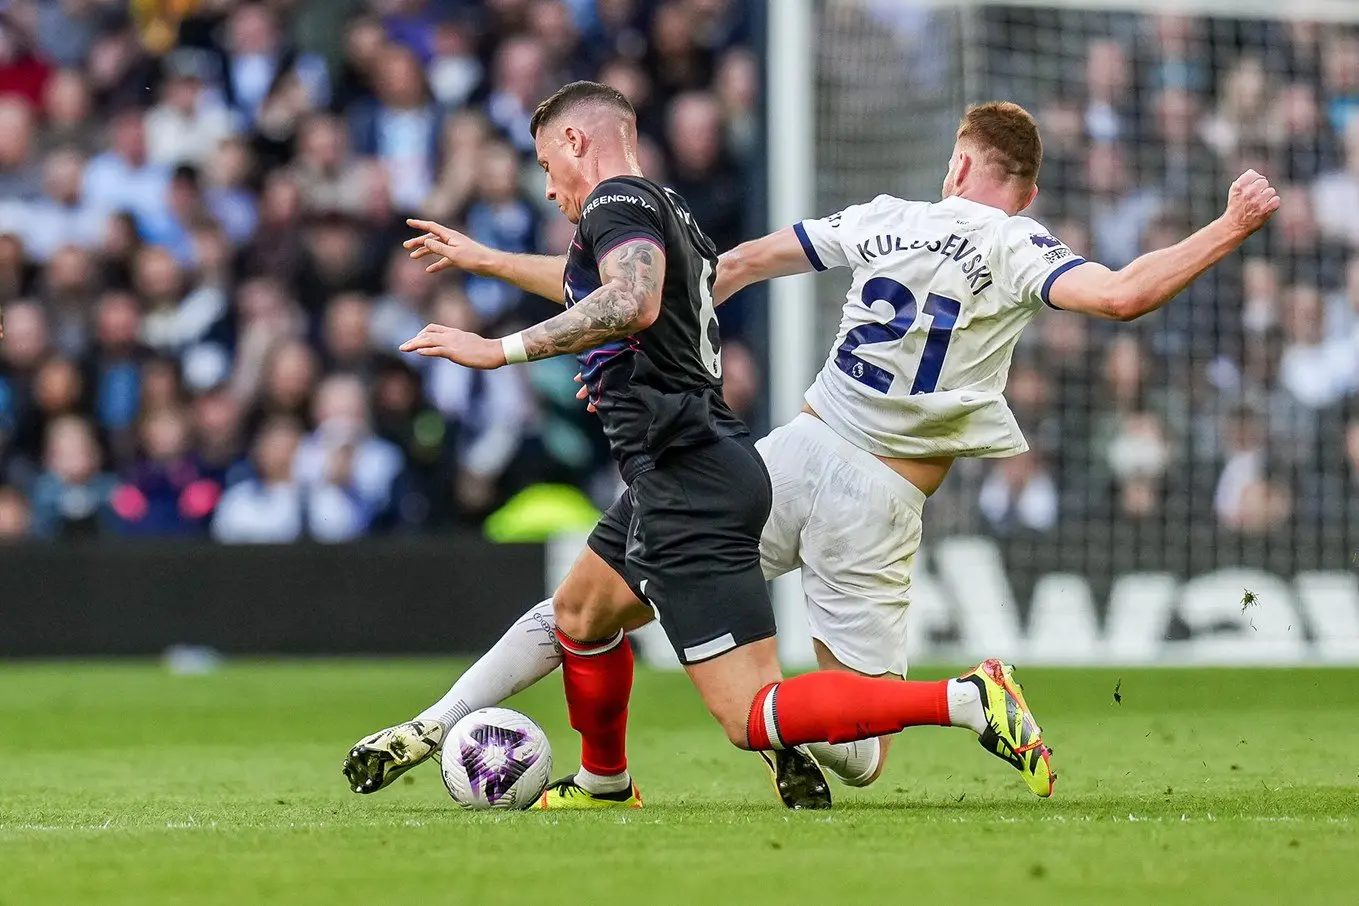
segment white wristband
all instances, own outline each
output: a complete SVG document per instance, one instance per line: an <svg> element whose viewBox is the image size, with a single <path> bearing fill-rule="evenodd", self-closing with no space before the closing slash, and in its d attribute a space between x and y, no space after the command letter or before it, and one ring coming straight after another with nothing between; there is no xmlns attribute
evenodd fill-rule
<svg viewBox="0 0 1359 906"><path fill-rule="evenodd" d="M501 339L502 348L506 359L507 365L528 362L528 356L523 337L520 331Z"/></svg>

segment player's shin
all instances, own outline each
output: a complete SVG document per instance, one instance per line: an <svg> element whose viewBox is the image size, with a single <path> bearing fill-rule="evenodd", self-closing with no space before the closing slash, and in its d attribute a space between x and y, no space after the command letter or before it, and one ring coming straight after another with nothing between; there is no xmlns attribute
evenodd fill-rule
<svg viewBox="0 0 1359 906"><path fill-rule="evenodd" d="M631 782L627 769L626 736L628 708L633 680L633 652L622 630L609 639L587 642L573 639L557 629L557 635L563 654L563 682L570 723L580 733L582 741L581 769L576 776L576 783L588 792L596 794L616 793L630 788Z"/></svg>
<svg viewBox="0 0 1359 906"><path fill-rule="evenodd" d="M420 713L416 719L438 721L446 731L460 719L475 710L496 705L548 675L562 664L562 655L557 641L552 599L548 599L536 605L511 625L491 649L468 668L443 697Z"/></svg>
<svg viewBox="0 0 1359 906"><path fill-rule="evenodd" d="M766 686L755 697L749 717L748 736L752 749L780 748L817 742L843 743L896 733L907 727L921 725L966 726L979 733L987 726L977 693L964 691L965 684L952 679L932 682L887 680L833 671L818 671Z"/></svg>

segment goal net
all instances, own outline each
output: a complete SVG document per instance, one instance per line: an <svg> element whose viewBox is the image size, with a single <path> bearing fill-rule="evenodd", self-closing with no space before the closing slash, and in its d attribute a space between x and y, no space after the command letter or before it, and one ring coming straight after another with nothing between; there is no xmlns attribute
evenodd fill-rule
<svg viewBox="0 0 1359 906"><path fill-rule="evenodd" d="M976 641L976 620L994 619L1023 635L1045 619L1103 646L1133 646L1137 633L1210 645L1270 637L1275 660L1354 656L1359 646L1359 347L1359 4L1343 0L1126 2L913 2L909 0L823 0L816 6L816 212L825 213L881 193L936 198L963 105L996 98L1020 102L1038 117L1047 150L1034 215L1080 253L1116 268L1216 217L1234 176L1253 167L1278 183L1286 205L1267 230L1158 313L1128 325L1054 312L1043 312L1025 334L1010 373L1008 395L1033 451L1016 459L961 462L930 504L917 593L922 640ZM844 289L843 276L827 275L818 286L818 337L833 336ZM1001 607L972 613L972 622L929 617L940 594L967 613L971 595L999 597ZM1158 624L1133 630L1138 608L1165 611ZM1130 574L1167 583L1159 597L1148 580L1127 585ZM1077 648L1049 638L1044 644L1078 658Z"/></svg>

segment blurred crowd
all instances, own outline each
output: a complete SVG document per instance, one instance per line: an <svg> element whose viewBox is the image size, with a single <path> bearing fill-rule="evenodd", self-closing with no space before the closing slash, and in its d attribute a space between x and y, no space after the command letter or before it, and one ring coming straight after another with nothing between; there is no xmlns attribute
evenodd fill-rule
<svg viewBox="0 0 1359 906"><path fill-rule="evenodd" d="M1162 15L1082 14L996 8L983 19L988 95L1018 99L1035 112L1045 136L1045 161L1035 215L1082 255L1117 268L1148 250L1171 244L1220 214L1232 179L1253 167L1278 185L1284 206L1268 227L1161 312L1124 326L1047 311L1025 336L1011 372L1009 396L1034 450L1005 462L969 465L948 509L953 526L1014 536L1069 537L1071 549L1130 556L1144 546L1151 561L1235 538L1278 545L1299 558L1349 564L1359 545L1359 26Z"/></svg>
<svg viewBox="0 0 1359 906"><path fill-rule="evenodd" d="M608 503L618 485L597 423L574 398L574 362L561 359L486 373L394 352L429 320L499 335L551 314L553 307L496 281L455 274L428 275L400 249L407 215L435 218L499 249L560 254L574 229L543 196L527 125L538 102L566 80L595 77L620 89L639 110L645 172L679 190L721 249L747 236L748 174L757 140L759 74L743 2L724 0L0 0L0 532L0 537L203 536L226 542L340 541L377 533L478 525L528 488L562 488L586 507ZM728 397L738 412L750 412L761 386L754 358L740 341L740 300L723 310Z"/></svg>

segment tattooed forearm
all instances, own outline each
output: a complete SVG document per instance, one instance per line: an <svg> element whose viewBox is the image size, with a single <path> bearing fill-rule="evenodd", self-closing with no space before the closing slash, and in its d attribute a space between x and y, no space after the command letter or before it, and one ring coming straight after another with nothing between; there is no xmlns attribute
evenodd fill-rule
<svg viewBox="0 0 1359 906"><path fill-rule="evenodd" d="M649 326L659 311L660 292L664 277L665 260L660 250L650 242L630 242L612 252L600 265L600 272L605 281L603 286L564 312L523 332L525 347L530 360L589 350Z"/></svg>

